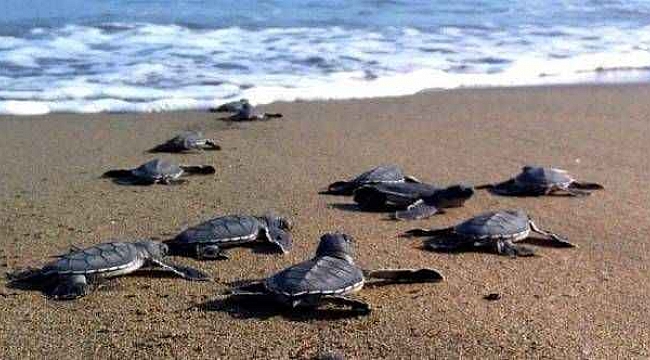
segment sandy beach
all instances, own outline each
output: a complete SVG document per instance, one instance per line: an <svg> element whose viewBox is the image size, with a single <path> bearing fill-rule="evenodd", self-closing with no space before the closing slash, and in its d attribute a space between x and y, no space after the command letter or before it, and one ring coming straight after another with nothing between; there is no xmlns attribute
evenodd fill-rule
<svg viewBox="0 0 650 360"><path fill-rule="evenodd" d="M3 275L0 286L0 359L172 358L265 359L310 358L320 351L337 350L350 359L493 358L543 358L566 359L647 358L650 354L650 284L648 280L650 255L650 192L647 187L650 147L650 85L614 85L433 91L405 97L359 100L274 103L262 109L285 114L283 119L268 122L229 124L216 120L215 114L196 112L0 117L0 272L40 265L73 246L87 246L113 239L170 238L184 228L215 216L236 213L262 214L271 210L294 219L294 250L285 256L243 248L231 249L229 261L202 262L174 256L173 262L198 267L214 276L214 283L189 282L159 273L143 273L115 279L83 299L70 302L49 301L39 292L8 288ZM358 295L375 309L369 317L345 318L327 311L293 315L230 301L220 294L237 280L261 278L312 256L321 233L337 230L355 236L357 262L366 268L401 267L435 267L446 275L445 283L366 288ZM589 197L504 198L481 191L463 207L426 220L411 222L387 221L387 214L359 212L348 197L318 195L330 182L351 177L376 165L394 163L422 180L442 185L464 182L474 184L505 180L527 163L565 168L580 179L604 184L606 189ZM537 258L511 258L485 253L440 254L422 250L421 241L398 238L399 233L414 227L446 227L483 211L509 208L525 208L539 225L564 235L580 247L571 250L536 246ZM136 166L154 157L144 151L185 129L198 129L219 142L223 151L161 156L186 164L211 164L217 168L216 176L191 178L182 186L123 187L98 177L106 170ZM498 302L483 299L488 293L502 294Z"/></svg>

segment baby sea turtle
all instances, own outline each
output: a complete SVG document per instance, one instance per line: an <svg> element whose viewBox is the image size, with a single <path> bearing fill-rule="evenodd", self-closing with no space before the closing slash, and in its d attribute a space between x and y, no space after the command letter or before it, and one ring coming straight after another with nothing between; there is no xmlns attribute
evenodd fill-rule
<svg viewBox="0 0 650 360"><path fill-rule="evenodd" d="M254 106L247 102L246 103L242 103L241 108L232 115L223 120L230 121L260 121L268 120L274 118L281 118L284 116L279 113L261 113L256 110Z"/></svg>
<svg viewBox="0 0 650 360"><path fill-rule="evenodd" d="M242 99L235 101L229 102L221 105L215 108L210 108L209 111L212 112L228 112L235 113L241 111L244 105L245 104L249 104L249 103L248 99L242 98Z"/></svg>
<svg viewBox="0 0 650 360"><path fill-rule="evenodd" d="M430 184L401 182L403 183L382 183L362 186L354 192L354 200L363 209L374 210L390 208L404 209L395 212L395 218L401 220L409 220L424 219L441 212L443 208L462 207L464 202L473 196L474 192L473 188L465 185L456 185L445 188L438 188Z"/></svg>
<svg viewBox="0 0 650 360"><path fill-rule="evenodd" d="M271 244L275 246L283 253L289 252L292 246L291 227L289 220L281 217L268 215L259 217L242 215L230 215L212 219L187 229L166 243L174 254L184 254L194 256L199 259L227 259L228 257L223 250L224 247L230 247L243 244L258 242Z"/></svg>
<svg viewBox="0 0 650 360"><path fill-rule="evenodd" d="M546 195L559 192L563 192L575 196L581 196L590 195L590 190L598 190L603 189L602 185L596 183L580 182L571 177L566 170L532 166L524 166L521 173L509 180L495 185L491 184L478 186L477 189L487 189L496 194L510 196L537 196Z"/></svg>
<svg viewBox="0 0 650 360"><path fill-rule="evenodd" d="M361 290L367 279L378 279L385 283L413 283L442 281L443 277L439 272L433 269L403 269L363 270L355 264L352 254L352 239L349 235L338 233L328 233L322 236L314 258L289 267L262 281L243 286L232 291L232 295L269 295L278 302L294 308L299 307L310 307L314 308L326 303L341 306L347 306L363 314L369 313L371 309L369 304L346 296Z"/></svg>
<svg viewBox="0 0 650 360"><path fill-rule="evenodd" d="M467 248L487 248L493 250L502 255L517 256L531 256L535 254L531 248L514 243L526 239L533 232L543 235L560 247L575 247L568 240L557 234L539 228L523 210L501 210L503 211L488 212L469 219L455 226L441 229L414 229L406 232L404 236L432 236L433 240L426 245L428 249L439 251L448 251L461 250Z"/></svg>
<svg viewBox="0 0 650 360"><path fill-rule="evenodd" d="M401 168L395 165L382 165L369 170L361 174L352 180L346 181L338 181L330 184L327 190L322 192L323 194L344 195L352 195L355 190L364 185L382 183L399 183L404 182L417 183L421 182L414 177L404 175L404 174Z"/></svg>
<svg viewBox="0 0 650 360"><path fill-rule="evenodd" d="M112 170L108 171L103 174L103 178L112 178L118 183L122 184L145 185L149 185L157 183L166 184L176 184L184 182L180 177L186 175L203 175L214 174L216 171L214 167L208 165L196 166L178 165L165 160L158 159L154 159L134 169L126 169Z"/></svg>
<svg viewBox="0 0 650 360"><path fill-rule="evenodd" d="M153 153L162 152L176 153L197 150L219 150L222 148L213 140L205 138L201 132L195 131L188 131L180 134L171 139L166 142L155 147L148 151Z"/></svg>
<svg viewBox="0 0 650 360"><path fill-rule="evenodd" d="M167 254L168 249L166 245L158 242L150 241L140 241L138 242L111 242L99 244L85 249L78 249L57 257L59 258L39 269L28 269L20 270L8 275L10 283L28 283L42 286L48 289L47 293L55 299L68 300L81 297L89 293L90 285L100 279L114 277L131 273L143 267L160 267L188 280L203 281L209 280L209 276L201 271L191 268L168 263L162 260Z"/></svg>

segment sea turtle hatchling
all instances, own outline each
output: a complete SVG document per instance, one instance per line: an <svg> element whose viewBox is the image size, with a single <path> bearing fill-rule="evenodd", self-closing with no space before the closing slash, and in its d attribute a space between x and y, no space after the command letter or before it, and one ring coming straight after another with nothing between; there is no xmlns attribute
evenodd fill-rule
<svg viewBox="0 0 650 360"><path fill-rule="evenodd" d="M7 275L12 284L27 283L42 286L52 298L62 300L69 300L81 297L88 293L91 284L102 278L109 278L131 273L143 267L158 267L169 271L187 280L205 281L210 279L208 275L198 270L188 267L170 264L163 260L167 253L168 249L166 245L158 242L150 241L139 241L137 242L107 242L83 249L73 250L66 254L58 256L57 260L49 263L39 269L23 269Z"/></svg>
<svg viewBox="0 0 650 360"><path fill-rule="evenodd" d="M596 183L580 182L570 176L566 170L532 166L524 166L521 173L513 178L498 184L490 184L477 186L477 189L488 189L492 192L499 195L514 196L538 196L551 194L561 192L575 196L581 196L590 195L590 190L599 190L604 189L602 185Z"/></svg>
<svg viewBox="0 0 650 360"><path fill-rule="evenodd" d="M241 104L241 108L232 115L223 120L230 121L235 121L239 122L246 121L262 121L269 120L273 118L282 118L283 115L279 113L265 113L258 112L252 104L246 102Z"/></svg>
<svg viewBox="0 0 650 360"><path fill-rule="evenodd" d="M445 188L439 188L433 185L422 183L412 183L402 182L400 183L382 183L362 186L354 192L354 200L363 209L374 210L398 208L403 210L397 210L394 215L395 219L402 220L411 220L424 219L442 212L444 208L462 207L466 200L473 196L474 192L473 187L462 185L455 185Z"/></svg>
<svg viewBox="0 0 650 360"><path fill-rule="evenodd" d="M228 112L235 113L241 111L244 105L245 104L249 104L249 100L244 98L242 98L242 99L225 103L215 108L210 108L209 111L212 112Z"/></svg>
<svg viewBox="0 0 650 360"><path fill-rule="evenodd" d="M127 169L111 170L104 173L102 177L114 179L118 184L149 185L157 183L164 184L178 184L184 182L180 177L186 175L205 175L214 174L216 171L214 167L208 165L196 166L178 165L168 161L159 159L154 159L134 169Z"/></svg>
<svg viewBox="0 0 650 360"><path fill-rule="evenodd" d="M230 215L215 218L186 229L174 238L165 242L169 246L172 253L182 255L190 255L200 259L228 259L222 248L256 242L273 244L283 253L289 252L292 246L292 238L289 232L292 226L289 220L281 217L269 215L263 216Z"/></svg>
<svg viewBox="0 0 650 360"><path fill-rule="evenodd" d="M322 194L343 195L352 195L356 189L364 185L383 183L399 183L404 182L415 183L419 183L420 181L414 177L405 175L401 168L395 165L382 165L371 169L359 175L352 180L344 181L338 181L331 183L326 191L321 192Z"/></svg>
<svg viewBox="0 0 650 360"><path fill-rule="evenodd" d="M200 132L196 131L188 131L182 133L167 141L149 150L152 153L165 152L174 153L185 152L195 150L220 150L221 148L214 140L208 139Z"/></svg>
<svg viewBox="0 0 650 360"><path fill-rule="evenodd" d="M406 232L403 236L429 236L434 237L424 246L430 250L441 251L452 251L470 248L487 248L493 250L502 255L517 256L533 256L534 252L531 248L514 243L526 239L533 232L540 234L552 241L559 247L576 247L560 235L538 228L526 212L519 210L501 210L503 211L488 212L469 219L455 226L441 229L414 229Z"/></svg>
<svg viewBox="0 0 650 360"><path fill-rule="evenodd" d="M247 295L258 295L269 296L281 304L287 305L292 308L301 307L314 308L327 303L344 307L349 307L354 311L364 314L370 313L370 305L362 301L347 296L361 290L368 279L376 279L384 283L417 283L442 281L443 277L439 272L433 269L401 269L363 270L355 264L352 254L352 239L349 235L338 233L328 233L322 236L314 258L289 267L262 281L254 282L232 290L231 294L236 296Z"/></svg>

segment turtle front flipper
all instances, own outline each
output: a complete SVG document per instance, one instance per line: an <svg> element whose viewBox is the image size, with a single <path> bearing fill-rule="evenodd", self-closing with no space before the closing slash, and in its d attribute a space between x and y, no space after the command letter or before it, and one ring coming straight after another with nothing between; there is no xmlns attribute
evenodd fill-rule
<svg viewBox="0 0 650 360"><path fill-rule="evenodd" d="M404 181L408 183L422 183L422 181L421 181L415 177L406 175L404 177Z"/></svg>
<svg viewBox="0 0 650 360"><path fill-rule="evenodd" d="M172 272L187 280L194 281L208 281L212 278L207 274L197 269L190 267L179 265L174 265L163 262L160 260L151 258L150 261L154 264L164 269Z"/></svg>
<svg viewBox="0 0 650 360"><path fill-rule="evenodd" d="M212 166L208 165L192 166L186 165L181 165L180 168L183 169L184 173L185 173L189 175L207 175L214 174L216 173L216 169Z"/></svg>
<svg viewBox="0 0 650 360"><path fill-rule="evenodd" d="M523 245L515 244L509 240L500 240L496 242L496 250L498 254L503 255L514 257L518 256L522 257L526 257L535 256L535 251L531 248Z"/></svg>
<svg viewBox="0 0 650 360"><path fill-rule="evenodd" d="M325 295L320 298L319 301L320 304L329 304L341 307L347 307L356 313L363 315L369 315L372 309L369 303L367 303L360 300L350 298L345 296L339 295Z"/></svg>
<svg viewBox="0 0 650 360"><path fill-rule="evenodd" d="M406 210L398 211L394 213L394 218L398 220L414 220L425 219L430 217L442 211L432 205L428 204L422 200L418 200L418 201L408 206Z"/></svg>
<svg viewBox="0 0 650 360"><path fill-rule="evenodd" d="M49 294L54 300L73 300L85 296L89 292L89 288L86 276L84 275L60 275L56 286Z"/></svg>
<svg viewBox="0 0 650 360"><path fill-rule="evenodd" d="M444 279L443 275L435 269L427 268L422 268L420 269L387 269L367 270L363 270L364 276L369 279L375 279L382 280L383 283L426 283L443 281Z"/></svg>
<svg viewBox="0 0 650 360"><path fill-rule="evenodd" d="M291 234L281 229L277 228L269 228L266 232L266 236L268 241L273 244L277 246L281 252L285 254L289 252L292 248L292 238Z"/></svg>
<svg viewBox="0 0 650 360"><path fill-rule="evenodd" d="M557 234L538 228L535 223L531 220L529 220L529 225L532 231L545 236L560 246L558 247L570 247L572 248L577 246L570 242L565 238Z"/></svg>

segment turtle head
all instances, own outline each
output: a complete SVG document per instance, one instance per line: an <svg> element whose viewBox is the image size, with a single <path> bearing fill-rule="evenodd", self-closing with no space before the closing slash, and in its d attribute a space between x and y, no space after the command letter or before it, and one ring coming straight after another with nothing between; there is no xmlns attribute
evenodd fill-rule
<svg viewBox="0 0 650 360"><path fill-rule="evenodd" d="M436 207L442 208L446 208L457 207L463 206L464 202L473 196L475 191L473 187L462 184L455 185L436 191L432 196L432 200Z"/></svg>
<svg viewBox="0 0 650 360"><path fill-rule="evenodd" d="M278 228L285 231L292 231L293 225L290 219L284 217L272 215L266 215L260 218L270 227L273 228Z"/></svg>
<svg viewBox="0 0 650 360"><path fill-rule="evenodd" d="M349 262L353 262L352 257L353 250L352 248L353 238L349 235L341 233L326 233L321 238L316 251L316 257L325 256L330 256L342 258L348 260Z"/></svg>
<svg viewBox="0 0 650 360"><path fill-rule="evenodd" d="M143 241L135 243L140 249L144 254L152 258L160 259L164 257L168 254L169 250L168 245L159 242L151 241Z"/></svg>

